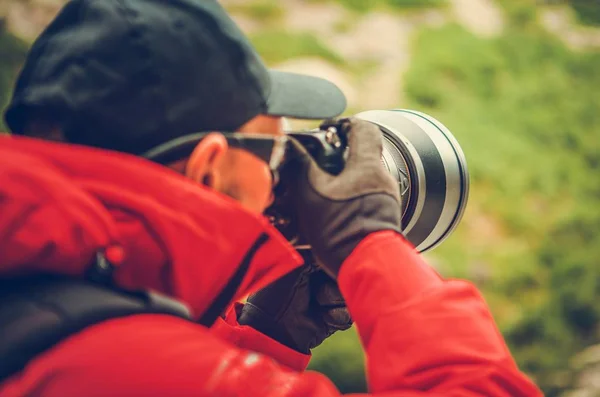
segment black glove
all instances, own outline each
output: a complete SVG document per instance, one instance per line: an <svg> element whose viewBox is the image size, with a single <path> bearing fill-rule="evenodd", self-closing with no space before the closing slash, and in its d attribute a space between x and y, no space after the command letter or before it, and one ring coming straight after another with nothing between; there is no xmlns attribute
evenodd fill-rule
<svg viewBox="0 0 600 397"><path fill-rule="evenodd" d="M352 321L340 292L335 281L321 269L316 266L310 254L305 254L306 264L282 277L249 297L243 307L238 319L240 324L249 326L285 345L303 354L308 354L312 348L316 347L336 331L350 328Z"/></svg>
<svg viewBox="0 0 600 397"><path fill-rule="evenodd" d="M326 122L320 128L325 130L332 125L348 137L349 155L343 171L336 176L323 172L300 144L294 144L298 157L292 167L296 167L296 175L292 184L290 197L297 216L301 236L312 246L312 250L318 260L332 275L337 276L340 266L358 244L370 233L383 230L394 230L401 233L401 204L398 184L384 168L380 159L382 148L382 135L378 127L366 121L352 118L333 122Z"/></svg>

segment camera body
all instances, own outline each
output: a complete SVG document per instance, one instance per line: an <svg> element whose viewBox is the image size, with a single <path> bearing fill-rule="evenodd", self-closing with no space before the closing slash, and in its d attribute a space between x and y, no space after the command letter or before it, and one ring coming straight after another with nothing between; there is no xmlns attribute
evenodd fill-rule
<svg viewBox="0 0 600 397"><path fill-rule="evenodd" d="M343 170L345 163L345 156L347 152L347 137L339 126L328 126L326 130L319 129L305 132L291 132L286 135L292 137L304 147L321 169L333 175L337 175Z"/></svg>
<svg viewBox="0 0 600 397"><path fill-rule="evenodd" d="M458 142L447 128L431 116L411 110L397 109L365 111L354 116L375 124L382 133L383 150L381 154L381 164L397 182L401 201L402 221L401 228L406 239L412 243L418 251L423 252L432 249L446 239L459 224L467 204L469 189L469 179L465 156ZM336 175L343 171L347 156L348 138L343 130L333 123L326 122L323 129L287 133L303 146L319 166L328 173ZM265 212L271 222L298 250L311 249L298 233L295 213L290 205L289 192L284 181L275 190L275 203Z"/></svg>

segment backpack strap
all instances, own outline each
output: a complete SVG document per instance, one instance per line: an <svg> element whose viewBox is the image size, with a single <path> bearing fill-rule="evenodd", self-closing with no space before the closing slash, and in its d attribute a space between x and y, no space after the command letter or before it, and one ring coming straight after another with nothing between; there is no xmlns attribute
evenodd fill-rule
<svg viewBox="0 0 600 397"><path fill-rule="evenodd" d="M190 320L190 313L187 307L180 302L165 296L150 292L129 292L65 276L46 275L42 276L0 279L0 382L23 369L29 361L61 341L85 328L109 319L144 313L165 314L176 316Z"/></svg>

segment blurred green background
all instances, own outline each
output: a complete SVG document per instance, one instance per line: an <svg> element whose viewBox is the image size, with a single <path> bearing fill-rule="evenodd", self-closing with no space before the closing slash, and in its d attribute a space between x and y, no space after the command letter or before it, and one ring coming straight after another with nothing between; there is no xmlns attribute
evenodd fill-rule
<svg viewBox="0 0 600 397"><path fill-rule="evenodd" d="M480 286L520 367L540 385L548 396L600 396L600 282L598 263L600 256L600 1L590 0L552 1L504 0L229 0L223 2L260 51L267 63L280 69L318 75L336 82L349 96L349 114L366 109L404 107L426 112L441 120L455 135L466 153L472 179L471 198L462 224L444 244L426 256L429 262L447 277L467 278ZM62 0L0 0L0 104L4 106L28 45L60 7ZM310 368L328 374L343 392L366 391L363 356L355 330L334 335L315 351Z"/></svg>

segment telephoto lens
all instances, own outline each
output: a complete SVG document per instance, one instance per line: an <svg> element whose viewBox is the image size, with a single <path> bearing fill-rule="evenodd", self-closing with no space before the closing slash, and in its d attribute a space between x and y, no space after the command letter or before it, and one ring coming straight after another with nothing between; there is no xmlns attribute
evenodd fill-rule
<svg viewBox="0 0 600 397"><path fill-rule="evenodd" d="M402 219L400 227L406 239L412 243L419 252L424 252L437 246L445 240L459 224L466 207L469 191L469 178L465 156L458 142L447 128L431 116L413 110L398 109L394 110L373 110L361 112L353 117L368 121L376 125L382 133L383 147L381 163L398 183L401 200ZM321 169L335 176L343 171L348 151L346 134L333 126L323 130L288 132L288 136L294 139L305 148ZM284 177L275 191L275 203L265 212L270 220L298 251L311 249L298 232L295 211L291 208L289 194ZM295 175L296 171L292 170L287 175Z"/></svg>
<svg viewBox="0 0 600 397"><path fill-rule="evenodd" d="M459 224L466 207L469 191L469 178L465 156L458 142L447 128L431 116L412 110L396 109L394 110L372 110L359 113L355 117L368 121L378 126L382 133L383 141L382 164L398 182L402 200L402 228L405 238L413 244L419 252L424 252L437 246L445 240Z"/></svg>

